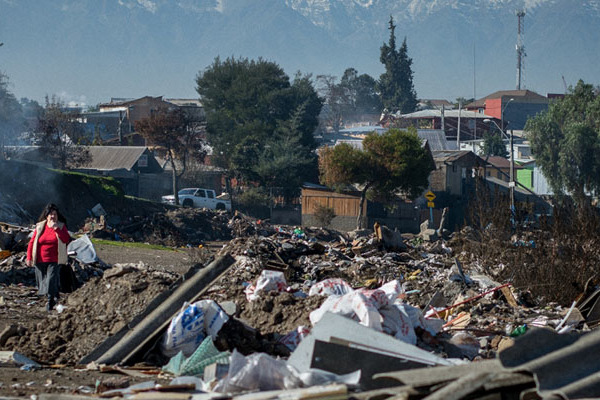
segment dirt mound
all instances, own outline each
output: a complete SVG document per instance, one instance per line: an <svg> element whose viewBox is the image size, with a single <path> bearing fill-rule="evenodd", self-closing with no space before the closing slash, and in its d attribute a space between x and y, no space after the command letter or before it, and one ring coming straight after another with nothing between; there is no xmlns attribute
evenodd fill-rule
<svg viewBox="0 0 600 400"><path fill-rule="evenodd" d="M106 271L103 277L92 278L76 291L63 297L60 302L65 307L61 313L46 314L45 318L25 324L18 328L16 335L7 339L4 348L20 352L42 363L59 364L75 364L110 336L115 334L136 316L145 310L152 300L167 289L178 279L178 275L162 271L157 271L143 265L130 265L113 267ZM43 304L37 303L35 307L38 313L42 310ZM29 297L35 296L35 291L29 291Z"/></svg>
<svg viewBox="0 0 600 400"><path fill-rule="evenodd" d="M300 326L310 327L309 314L323 303L325 297L320 296L300 297L292 293L280 293L268 292L258 299L252 302L241 303L241 308L240 317L251 326L256 327L261 334L265 335L273 333L277 333L283 335L288 333Z"/></svg>

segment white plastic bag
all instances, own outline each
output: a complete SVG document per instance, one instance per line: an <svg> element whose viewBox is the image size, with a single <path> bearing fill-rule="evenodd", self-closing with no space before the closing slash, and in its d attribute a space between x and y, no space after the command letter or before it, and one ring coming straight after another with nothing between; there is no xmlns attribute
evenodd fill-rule
<svg viewBox="0 0 600 400"><path fill-rule="evenodd" d="M309 291L309 296L320 295L332 296L331 295L341 296L352 292L354 290L352 288L347 282L340 278L330 278L317 283L312 286Z"/></svg>
<svg viewBox="0 0 600 400"><path fill-rule="evenodd" d="M330 296L325 301L318 309L310 313L309 318L313 325L317 323L327 311L329 312L358 320L361 324L379 331L382 331L381 322L381 317L373 303L361 291L357 291L341 296Z"/></svg>
<svg viewBox="0 0 600 400"><path fill-rule="evenodd" d="M248 301L253 301L259 298L261 292L276 291L281 292L287 290L287 283L283 272L268 270L263 270L255 285L248 286L245 291L246 297Z"/></svg>
<svg viewBox="0 0 600 400"><path fill-rule="evenodd" d="M228 321L228 317L218 304L212 300L202 300L192 304L185 303L181 310L172 320L167 330L164 335L161 345L161 349L164 355L168 357L172 357L180 351L188 358L200 344L205 337L209 335L214 339L224 323Z"/></svg>
<svg viewBox="0 0 600 400"><path fill-rule="evenodd" d="M408 316L401 307L395 304L394 304L381 308L379 311L383 318L383 331L393 336L397 339L410 344L416 345L417 339L413 324Z"/></svg>

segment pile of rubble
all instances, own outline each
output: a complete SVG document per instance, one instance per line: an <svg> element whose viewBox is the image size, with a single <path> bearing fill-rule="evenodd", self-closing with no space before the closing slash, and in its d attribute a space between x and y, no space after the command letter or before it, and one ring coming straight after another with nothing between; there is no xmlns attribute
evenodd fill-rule
<svg viewBox="0 0 600 400"><path fill-rule="evenodd" d="M324 229L276 226L238 214L225 221L225 214L209 214L210 237L229 234L235 237L216 254L213 262L183 278L140 265L104 266L100 275L88 280L76 291L66 296L62 312L53 315L52 323L16 326L0 335L0 349L18 351L39 362L50 364L112 364L136 362L162 369L161 377L178 376L171 384L179 389L185 383L190 391L214 391L224 393L277 390L286 392L265 394L264 398L296 396L354 398L386 397L413 398L477 398L505 393L572 391L565 387L588 377L589 365L581 375L557 383L541 366L545 357L555 358L549 362L555 369L566 346L597 346L596 332L584 336L596 302L587 299L587 315L579 303L567 308L553 303L536 303L527 292L515 289L509 282L498 281L474 257L450 247L459 240L429 242L375 225L374 231L356 231L345 234ZM176 227L193 213L184 209L172 215L137 221L136 231L160 232L162 242L180 245L194 235ZM153 381L143 387L122 387L102 395L131 395L137 391L159 390ZM87 228L88 232L108 232L106 223L103 228ZM132 337L129 331L146 332L141 338ZM125 235L127 225L121 224L119 234ZM537 374L537 387L530 374Z"/></svg>
<svg viewBox="0 0 600 400"><path fill-rule="evenodd" d="M173 247L194 247L207 241L222 240L231 240L231 229L227 226L229 219L227 212L188 208L178 208L170 210L165 213L155 213L147 217L133 216L125 220L120 218L107 216L100 210L99 215L88 218L80 231L87 234L91 237L111 240L140 242Z"/></svg>

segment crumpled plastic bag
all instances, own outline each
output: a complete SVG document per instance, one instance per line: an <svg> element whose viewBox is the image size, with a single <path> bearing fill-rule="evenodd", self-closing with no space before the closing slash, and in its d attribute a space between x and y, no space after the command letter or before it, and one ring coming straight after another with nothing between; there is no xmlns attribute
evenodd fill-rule
<svg viewBox="0 0 600 400"><path fill-rule="evenodd" d="M255 390L262 391L291 389L331 383L343 383L349 386L357 386L360 379L360 370L344 375L340 375L317 369L311 369L301 374L284 360L276 358L264 353L254 353L246 357L234 350L231 356L228 376L218 382L213 391L223 393L236 393Z"/></svg>
<svg viewBox="0 0 600 400"><path fill-rule="evenodd" d="M229 372L227 377L218 382L214 389L215 392L228 393L237 393L249 390L257 390L262 391L286 389L286 382L299 381L294 375L293 370L289 368L286 361L281 359L275 358L264 353L254 353L246 357L236 350L231 354Z"/></svg>
<svg viewBox="0 0 600 400"><path fill-rule="evenodd" d="M414 345L418 341L414 328L419 327L426 330L433 335L437 334L441 329L444 321L435 319L431 320L425 319L420 309L404 303L398 298L404 293L401 283L397 280L393 280L374 290L359 289L340 296L332 295L325 300L321 307L310 313L309 317L312 324L316 324L327 311L356 320L363 325L375 330L389 334L397 339Z"/></svg>
<svg viewBox="0 0 600 400"><path fill-rule="evenodd" d="M354 291L353 289L347 282L340 278L329 278L331 279L326 279L315 284L310 288L309 292L309 296L320 295L324 295L329 296L334 295L341 296L350 293Z"/></svg>
<svg viewBox="0 0 600 400"><path fill-rule="evenodd" d="M263 270L256 283L256 284L248 286L245 290L246 297L248 301L253 301L259 298L261 292L275 291L284 292L287 288L287 283L283 272L268 270Z"/></svg>
<svg viewBox="0 0 600 400"><path fill-rule="evenodd" d="M181 310L172 320L167 330L164 334L161 344L161 350L164 355L171 358L181 351L185 357L189 357L196 349L204 339L209 334L214 340L222 326L227 322L229 318L216 302L212 300L202 300L192 304L185 303Z"/></svg>
<svg viewBox="0 0 600 400"><path fill-rule="evenodd" d="M361 324L376 330L381 331L381 316L372 302L365 294L359 291L355 291L342 296L329 296L319 308L311 312L309 316L310 321L314 325L322 318L325 313L329 312L347 317L353 319L358 320Z"/></svg>
<svg viewBox="0 0 600 400"><path fill-rule="evenodd" d="M393 303L403 291L402 287L399 281L395 280L389 282L377 289L373 290L361 289L353 291L341 296L337 296L333 295L327 298L320 308L311 312L309 318L313 325L320 320L325 313L328 312L341 315L358 320L361 324L378 331L383 331L382 322L382 316L378 310L387 306Z"/></svg>

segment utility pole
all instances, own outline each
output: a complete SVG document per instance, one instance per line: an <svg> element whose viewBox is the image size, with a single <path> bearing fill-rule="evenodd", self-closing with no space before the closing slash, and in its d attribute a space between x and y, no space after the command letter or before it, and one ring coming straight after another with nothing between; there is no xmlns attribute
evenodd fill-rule
<svg viewBox="0 0 600 400"><path fill-rule="evenodd" d="M511 128L510 139L510 183L509 181L510 200L511 214L514 218L515 209L514 196L515 185L514 168L514 162L513 139L513 131Z"/></svg>

